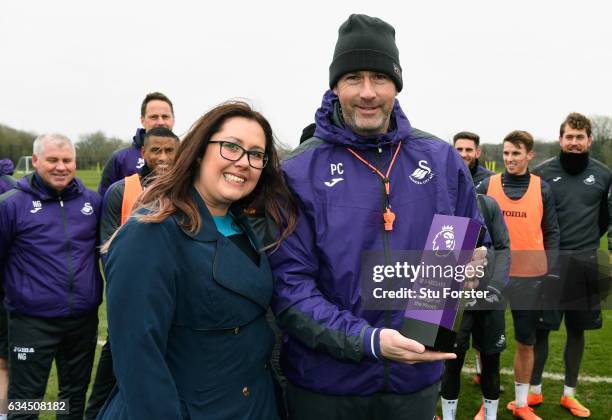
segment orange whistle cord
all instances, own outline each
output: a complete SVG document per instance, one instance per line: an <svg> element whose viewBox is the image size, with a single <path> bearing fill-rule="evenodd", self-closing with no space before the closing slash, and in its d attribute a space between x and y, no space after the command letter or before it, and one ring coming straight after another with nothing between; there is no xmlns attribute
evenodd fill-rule
<svg viewBox="0 0 612 420"><path fill-rule="evenodd" d="M359 160L367 166L369 167L381 177L387 186L389 183L389 176L398 154L401 146L401 142L399 142L393 157L385 175L358 154L358 153L351 149L345 148ZM389 194L389 191L386 192Z"/></svg>
<svg viewBox="0 0 612 420"><path fill-rule="evenodd" d="M383 173L363 158L356 152L352 149L346 148L350 153L380 176L382 180L385 187L387 203L387 208L383 214L384 226L385 231L392 231L394 222L396 217L395 213L391 212L389 201L390 203L390 173L393 166L398 155L401 146L401 142L399 142L396 149L392 159L385 175Z"/></svg>

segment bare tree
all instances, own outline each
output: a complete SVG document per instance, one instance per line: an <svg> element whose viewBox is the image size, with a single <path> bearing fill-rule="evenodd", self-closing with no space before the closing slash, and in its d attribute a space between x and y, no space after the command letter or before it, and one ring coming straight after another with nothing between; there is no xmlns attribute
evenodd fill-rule
<svg viewBox="0 0 612 420"><path fill-rule="evenodd" d="M592 143L591 153L594 158L599 160L606 164L608 167L612 167L612 117L603 115L595 115L588 117L591 119L593 144Z"/></svg>
<svg viewBox="0 0 612 420"><path fill-rule="evenodd" d="M588 117L591 119L592 127L592 136L594 141L598 141L612 139L612 116L596 115Z"/></svg>
<svg viewBox="0 0 612 420"><path fill-rule="evenodd" d="M110 156L114 151L127 146L128 143L116 138L107 138L103 132L98 131L96 132L87 134L80 136L79 140L75 144L77 151L78 160L80 169L90 169L103 166Z"/></svg>

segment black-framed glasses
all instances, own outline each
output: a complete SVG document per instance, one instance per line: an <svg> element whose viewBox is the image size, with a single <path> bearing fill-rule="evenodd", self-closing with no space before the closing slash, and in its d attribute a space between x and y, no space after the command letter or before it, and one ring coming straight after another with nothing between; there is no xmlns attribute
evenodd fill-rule
<svg viewBox="0 0 612 420"><path fill-rule="evenodd" d="M231 161L238 161L246 154L249 165L256 169L263 169L266 165L268 163L269 157L266 153L259 151L248 151L241 146L230 141L222 140L212 140L208 143L220 145L220 154L222 158Z"/></svg>

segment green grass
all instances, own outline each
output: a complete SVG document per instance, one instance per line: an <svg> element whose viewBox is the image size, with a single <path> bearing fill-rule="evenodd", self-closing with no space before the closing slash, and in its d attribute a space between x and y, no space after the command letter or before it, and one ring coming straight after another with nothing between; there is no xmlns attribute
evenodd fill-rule
<svg viewBox="0 0 612 420"><path fill-rule="evenodd" d="M610 360L609 346L612 341L612 311L603 311L604 321L604 326L601 330L586 331L586 347L580 372L580 376L599 376L612 377L612 364ZM609 419L612 414L612 384L587 382L578 380L577 397L592 412L591 419ZM563 391L563 381L543 378L544 403L535 409L537 415L544 419L575 419L572 415L559 405L559 400ZM472 374L466 374L462 376L457 419L472 419L478 410L482 402L482 398L480 388L472 382ZM563 350L566 334L563 323L560 330L550 334L550 342L549 357L546 365L545 372L563 374ZM510 419L514 418L505 407L508 402L514 399L514 383L512 375L502 375L501 382L505 388L505 392L501 393L498 414L498 419ZM501 367L511 369L514 355L514 334L512 320L509 312L506 312L506 333L508 341L508 348L502 353L501 362ZM474 367L474 353L471 349L466 357L466 366Z"/></svg>
<svg viewBox="0 0 612 420"><path fill-rule="evenodd" d="M610 355L610 346L612 342L612 310L604 311L604 326L601 330L587 331L586 336L586 346L580 375L612 377L612 365ZM612 383L579 382L577 396L592 412L591 419L609 419L612 414ZM544 379L543 386L545 401L535 412L542 418L559 420L575 418L558 405L558 401L563 389L563 381ZM472 419L481 404L480 388L471 382L472 375L464 374L462 378L461 392L457 419ZM549 356L545 372L563 374L563 349L566 333L563 325L559 331L551 333ZM502 383L506 390L500 397L499 419L513 419L504 406L514 397L513 378L509 375L501 375ZM506 316L506 330L508 341L508 349L502 353L501 364L502 368L512 368L512 361L514 353L514 337L511 317L508 312ZM96 191L100 175L96 170L90 171L78 171L77 176L83 180L87 187ZM48 384L45 400L50 401L57 399L57 379L54 369ZM106 340L106 306L102 304L99 311L100 322L98 330L100 340ZM474 355L471 349L466 358L466 366L473 367ZM98 346L92 376L92 383L99 356L100 346ZM42 413L40 419L51 419L55 417L50 414ZM602 249L607 249L607 240L602 238Z"/></svg>
<svg viewBox="0 0 612 420"><path fill-rule="evenodd" d="M98 191L97 190L101 175L101 173L96 170L78 170L77 173L77 177L89 188L93 190Z"/></svg>

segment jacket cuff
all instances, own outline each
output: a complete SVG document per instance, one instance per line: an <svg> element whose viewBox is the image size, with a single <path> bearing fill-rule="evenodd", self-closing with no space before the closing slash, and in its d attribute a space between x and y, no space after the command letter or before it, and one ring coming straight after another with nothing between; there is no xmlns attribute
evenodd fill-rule
<svg viewBox="0 0 612 420"><path fill-rule="evenodd" d="M364 338L364 349L365 353L371 358L375 359L379 359L382 357L380 347L380 336L381 328L374 328L370 327L365 331Z"/></svg>

